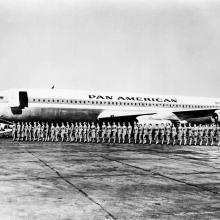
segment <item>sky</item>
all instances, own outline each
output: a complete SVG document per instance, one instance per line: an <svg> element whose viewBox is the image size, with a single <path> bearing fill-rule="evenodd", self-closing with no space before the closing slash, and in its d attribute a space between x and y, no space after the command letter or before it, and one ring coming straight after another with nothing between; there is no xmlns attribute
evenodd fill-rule
<svg viewBox="0 0 220 220"><path fill-rule="evenodd" d="M214 0L87 0L0 0L0 90L12 88L49 88L53 85L58 89L96 90L143 93L150 94L166 94L219 97L220 69L220 1Z"/></svg>

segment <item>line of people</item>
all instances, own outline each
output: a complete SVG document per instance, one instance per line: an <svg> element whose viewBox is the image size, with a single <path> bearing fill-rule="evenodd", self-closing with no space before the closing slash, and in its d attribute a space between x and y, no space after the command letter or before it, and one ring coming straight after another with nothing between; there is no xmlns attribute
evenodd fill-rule
<svg viewBox="0 0 220 220"><path fill-rule="evenodd" d="M106 143L104 142L113 143L126 143L153 144L164 144L193 145L209 145L207 144L214 145L214 139L219 147L220 143L220 129L219 125L212 124L210 125L198 125L191 126L191 124L185 125L179 125L178 127L168 124L157 124L154 126L151 124L147 125L147 124L142 125L134 122L133 127L129 121L127 125L124 123L107 123L103 122L101 126L97 123L76 123L62 123L60 127L58 123L56 125L43 122L33 122L35 123L28 122L17 123L13 123L12 130L13 141L53 141L79 142L93 142L100 143L98 142Z"/></svg>

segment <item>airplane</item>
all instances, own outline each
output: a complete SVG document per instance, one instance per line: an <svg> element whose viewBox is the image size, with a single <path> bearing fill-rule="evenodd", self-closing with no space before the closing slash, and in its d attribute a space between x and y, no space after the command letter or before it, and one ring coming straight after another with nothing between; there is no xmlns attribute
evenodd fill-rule
<svg viewBox="0 0 220 220"><path fill-rule="evenodd" d="M37 121L58 122L91 121L95 122L104 120L109 121L136 121L140 123L159 122L172 122L172 123L184 121L194 123L213 123L220 122L220 99L214 98L190 97L184 96L152 95L127 93L94 91L62 90L64 89L11 89L0 92L0 122L9 124L13 121L28 121L30 122Z"/></svg>

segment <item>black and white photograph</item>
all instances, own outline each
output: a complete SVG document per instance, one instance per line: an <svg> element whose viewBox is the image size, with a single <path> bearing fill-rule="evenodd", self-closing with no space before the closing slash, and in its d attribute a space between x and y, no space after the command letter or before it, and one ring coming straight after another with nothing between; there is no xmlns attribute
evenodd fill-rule
<svg viewBox="0 0 220 220"><path fill-rule="evenodd" d="M0 0L0 220L191 220L220 220L220 44L220 0Z"/></svg>

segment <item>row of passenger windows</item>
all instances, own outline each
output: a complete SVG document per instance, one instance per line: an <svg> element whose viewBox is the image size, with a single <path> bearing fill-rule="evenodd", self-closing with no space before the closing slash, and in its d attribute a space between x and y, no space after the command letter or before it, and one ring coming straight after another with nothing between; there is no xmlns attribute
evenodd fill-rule
<svg viewBox="0 0 220 220"><path fill-rule="evenodd" d="M211 106L193 105L187 105L173 104L151 103L133 102L127 102L101 101L96 101L76 100L58 99L35 99L35 97L32 101L36 103L51 103L70 104L85 104L106 105L125 106L141 106L166 107L171 107L190 108L216 108L216 106Z"/></svg>

